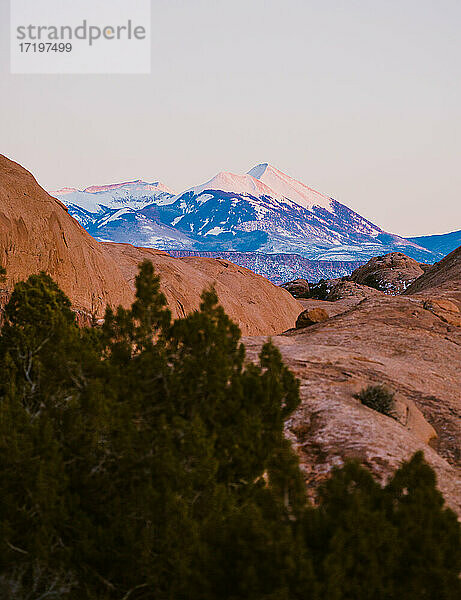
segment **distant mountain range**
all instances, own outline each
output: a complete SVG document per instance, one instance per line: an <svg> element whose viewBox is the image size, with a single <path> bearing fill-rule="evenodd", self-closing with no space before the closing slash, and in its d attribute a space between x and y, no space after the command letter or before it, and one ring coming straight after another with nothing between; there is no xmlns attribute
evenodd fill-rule
<svg viewBox="0 0 461 600"><path fill-rule="evenodd" d="M93 186L84 190L65 188L52 193L66 205L70 213L98 240L123 242L166 250L186 250L200 252L230 252L297 255L312 261L367 261L370 257L398 251L422 262L436 262L446 253L440 247L431 247L417 241L423 238L408 239L386 232L346 206L292 178L264 162L242 175L222 171L207 182L177 194L160 182L148 183L140 180L104 186Z"/></svg>
<svg viewBox="0 0 461 600"><path fill-rule="evenodd" d="M423 236L408 238L410 241L431 251L445 256L457 248L461 246L461 230L439 235Z"/></svg>

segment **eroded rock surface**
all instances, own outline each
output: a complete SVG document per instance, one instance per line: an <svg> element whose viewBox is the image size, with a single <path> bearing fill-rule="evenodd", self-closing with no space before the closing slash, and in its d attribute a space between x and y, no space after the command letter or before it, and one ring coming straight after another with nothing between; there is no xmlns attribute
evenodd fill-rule
<svg viewBox="0 0 461 600"><path fill-rule="evenodd" d="M296 319L303 307L285 290L273 284L263 277L255 274L247 269L221 259L188 257L184 258L173 258L164 252L145 248L137 248L128 244L103 243L104 252L118 264L125 278L133 290L138 263L145 259L151 260L161 278L161 288L175 317L180 317L198 308L202 291L213 285L225 310L240 327L244 335L275 334L294 327Z"/></svg>
<svg viewBox="0 0 461 600"><path fill-rule="evenodd" d="M461 327L461 311L455 302L451 300L441 297L443 298L431 298L423 302L423 308L431 312L445 322L453 326Z"/></svg>
<svg viewBox="0 0 461 600"><path fill-rule="evenodd" d="M417 449L422 449L428 461L436 470L439 485L451 507L461 514L461 328L451 326L423 306L426 299L415 297L392 297L382 294L362 301L326 321L302 330L294 330L273 338L285 361L301 380L301 405L286 426L287 433L297 449L308 488L313 494L318 483L326 477L334 465L342 464L347 458L357 458L384 481L404 459L408 459ZM400 413L400 421L379 414L363 405L353 396L367 385L383 384L395 391ZM247 338L245 342L251 359L255 357L265 338Z"/></svg>
<svg viewBox="0 0 461 600"><path fill-rule="evenodd" d="M460 306L461 300L461 246L448 255L442 260L431 267L406 290L405 295L414 295L416 294L425 296L435 295L437 289L437 296L450 299Z"/></svg>
<svg viewBox="0 0 461 600"><path fill-rule="evenodd" d="M109 302L116 305L128 303L132 295L129 285L122 277L119 269L112 259L105 255L99 243L90 236L68 213L66 208L42 189L31 174L19 165L0 155L0 264L7 269L6 289L12 289L14 283L42 270L54 277L78 310L99 311Z"/></svg>

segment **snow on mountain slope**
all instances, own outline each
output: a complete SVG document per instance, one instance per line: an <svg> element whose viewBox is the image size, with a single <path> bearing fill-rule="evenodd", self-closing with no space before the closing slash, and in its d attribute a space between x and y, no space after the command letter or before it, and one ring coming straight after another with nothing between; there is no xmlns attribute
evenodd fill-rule
<svg viewBox="0 0 461 600"><path fill-rule="evenodd" d="M77 188L65 187L58 190L48 192L50 193L48 194L53 194L54 196L59 195L63 195L79 191Z"/></svg>
<svg viewBox="0 0 461 600"><path fill-rule="evenodd" d="M271 188L249 174L243 175L223 171L219 173L214 177L205 183L192 188L183 193L191 193L198 195L208 190L216 190L233 193L237 195L249 195L257 197L270 196L275 197L279 196Z"/></svg>
<svg viewBox="0 0 461 600"><path fill-rule="evenodd" d="M77 219L84 227L88 227L103 216L111 216L113 210L128 209L139 210L151 204L163 205L170 203L175 193L161 182L149 183L139 180L101 186L92 186L80 191L74 188L64 188L50 193L61 201L68 207L69 213Z"/></svg>
<svg viewBox="0 0 461 600"><path fill-rule="evenodd" d="M160 199L166 200L174 196L174 192L161 182L149 183L138 180L137 181L114 184L103 186L92 186L82 190L77 190L74 188L64 188L50 193L67 205L70 204L76 205L90 212L102 212L100 207L113 208L120 208L121 203L124 207L138 208L154 202Z"/></svg>
<svg viewBox="0 0 461 600"><path fill-rule="evenodd" d="M94 193L110 191L123 188L134 191L136 190L140 191L149 190L165 192L171 195L175 195L173 191L161 182L148 183L141 180L135 180L135 181L112 184L100 186L91 186L83 190L88 193Z"/></svg>
<svg viewBox="0 0 461 600"><path fill-rule="evenodd" d="M195 241L191 238L174 228L152 219L143 214L141 211L134 211L126 209L122 209L109 217L104 217L91 228L89 230L93 237L99 241L106 241L123 242L128 243L128 240L135 241L136 245L164 250L171 248L182 249L187 249L194 246Z"/></svg>
<svg viewBox="0 0 461 600"><path fill-rule="evenodd" d="M291 177L283 173L268 163L262 163L252 168L247 174L265 184L280 196L283 196L304 207L310 209L314 206L322 207L331 211L332 198L320 193Z"/></svg>
<svg viewBox="0 0 461 600"><path fill-rule="evenodd" d="M282 202L295 203L309 209L316 206L331 210L332 199L314 190L285 174L267 163L262 163L251 169L247 174L243 175L223 171L205 183L189 189L185 193L192 192L197 195L207 190L217 190L242 195L248 195L260 198L266 196L273 198Z"/></svg>

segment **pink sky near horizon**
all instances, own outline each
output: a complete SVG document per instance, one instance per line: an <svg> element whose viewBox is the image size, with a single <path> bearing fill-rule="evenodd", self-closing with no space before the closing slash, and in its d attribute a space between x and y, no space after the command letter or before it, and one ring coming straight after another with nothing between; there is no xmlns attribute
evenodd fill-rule
<svg viewBox="0 0 461 600"><path fill-rule="evenodd" d="M27 167L45 189L97 186L131 180L160 181L178 192L205 182L221 171L245 173L260 162L269 162L282 171L346 205L384 229L404 236L443 233L461 228L461 79L459 75L461 3L453 0L389 0L385 2L324 0L258 0L229 2L205 0L155 0L152 5L153 57L151 75L9 75L8 2L0 0L0 136L0 152Z"/></svg>

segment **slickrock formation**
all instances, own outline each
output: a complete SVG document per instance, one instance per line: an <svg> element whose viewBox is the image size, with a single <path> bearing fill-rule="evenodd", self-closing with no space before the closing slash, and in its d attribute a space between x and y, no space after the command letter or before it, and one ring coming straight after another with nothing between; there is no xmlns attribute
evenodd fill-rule
<svg viewBox="0 0 461 600"><path fill-rule="evenodd" d="M42 270L53 276L71 299L76 309L91 311L99 305L127 303L131 297L131 291L128 283L121 278L119 269L112 259L106 256L100 246L67 212L66 208L57 200L48 195L37 183L33 176L19 165L0 155L0 264L7 269L7 289L11 289L16 282Z"/></svg>
<svg viewBox="0 0 461 600"><path fill-rule="evenodd" d="M434 298L424 301L423 308L430 311L437 316L443 321L453 326L461 327L461 312L459 306L452 301L442 298Z"/></svg>
<svg viewBox="0 0 461 600"><path fill-rule="evenodd" d="M434 295L438 294L443 297L452 296L457 302L461 302L461 246L448 255L429 269L410 286L405 293L407 295L419 294L426 295Z"/></svg>
<svg viewBox="0 0 461 600"><path fill-rule="evenodd" d="M118 264L125 278L134 289L134 281L139 262L147 258L154 263L156 271L161 277L161 288L175 317L182 316L199 307L201 291L213 284L221 303L226 311L239 325L244 335L257 335L262 332L277 333L294 326L295 320L303 308L288 292L276 286L263 277L255 274L226 260L207 258L173 258L166 253L161 251L135 247L128 244L103 243L105 253Z"/></svg>
<svg viewBox="0 0 461 600"><path fill-rule="evenodd" d="M19 165L0 155L0 264L7 268L7 281L0 295L0 301L5 302L14 283L42 270L50 274L70 298L76 311L102 316L106 305L129 305L133 298L133 284L138 262L148 257L162 277L162 288L175 315L182 315L198 307L202 290L215 284L220 300L228 313L241 327L246 335L277 333L293 327L302 307L289 293L250 271L223 260L205 259L175 259L160 251L135 248L126 244L102 244L93 239L68 213L66 208L42 189L31 174Z"/></svg>
<svg viewBox="0 0 461 600"><path fill-rule="evenodd" d="M365 285L392 295L401 293L414 281L422 275L429 268L429 265L422 264L400 252L395 252L372 258L364 265L355 270L350 276L350 280L359 284Z"/></svg>
<svg viewBox="0 0 461 600"><path fill-rule="evenodd" d="M297 450L308 487L312 491L327 476L332 467L354 457L370 468L378 477L385 480L398 465L419 449L423 449L426 458L436 471L439 485L449 505L461 515L461 327L450 324L436 313L435 308L455 315L459 302L461 270L461 249L421 278L416 286L421 295L391 297L381 293L345 307L334 316L329 308L344 302L301 301L304 306L316 304L327 309L331 319L304 329L291 331L273 338L285 361L301 380L302 404L285 427ZM380 414L362 405L354 395L367 385L383 384L394 391L399 408L400 422ZM254 358L265 338L249 338L245 341L250 358ZM451 304L438 301L447 299L443 293L449 294Z"/></svg>
<svg viewBox="0 0 461 600"><path fill-rule="evenodd" d="M405 295L414 294L415 298L424 298L423 307L435 315L445 323L457 327L461 327L461 247L447 256L441 261L437 263L411 285L405 293ZM459 367L461 370L461 360L458 353L458 361Z"/></svg>

